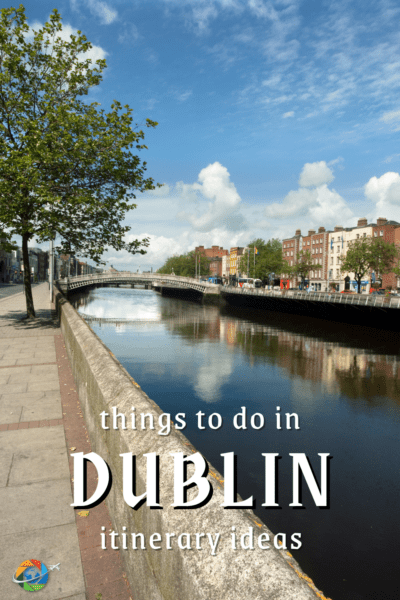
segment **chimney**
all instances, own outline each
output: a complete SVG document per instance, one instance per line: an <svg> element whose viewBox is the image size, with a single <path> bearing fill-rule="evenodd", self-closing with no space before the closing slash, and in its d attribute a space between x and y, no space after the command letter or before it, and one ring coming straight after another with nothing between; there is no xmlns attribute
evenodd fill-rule
<svg viewBox="0 0 400 600"><path fill-rule="evenodd" d="M343 229L343 227L341 226L337 226L335 227L334 228L334 232L342 231Z"/></svg>
<svg viewBox="0 0 400 600"><path fill-rule="evenodd" d="M387 221L387 219L385 218L378 218L377 221L377 226L381 226L385 224Z"/></svg>
<svg viewBox="0 0 400 600"><path fill-rule="evenodd" d="M325 232L325 228L323 227L319 227L318 229L318 233L322 233Z"/></svg>
<svg viewBox="0 0 400 600"><path fill-rule="evenodd" d="M314 235L315 234L315 230L309 230L308 232L308 236Z"/></svg>
<svg viewBox="0 0 400 600"><path fill-rule="evenodd" d="M358 220L357 227L363 227L367 226L367 220L366 218L362 218Z"/></svg>
<svg viewBox="0 0 400 600"><path fill-rule="evenodd" d="M300 236L301 234L301 230L299 229L297 229L295 233L296 236Z"/></svg>

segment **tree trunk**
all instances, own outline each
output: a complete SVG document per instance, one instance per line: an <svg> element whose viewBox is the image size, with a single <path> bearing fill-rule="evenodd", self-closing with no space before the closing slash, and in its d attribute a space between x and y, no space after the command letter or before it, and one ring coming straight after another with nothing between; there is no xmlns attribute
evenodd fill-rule
<svg viewBox="0 0 400 600"><path fill-rule="evenodd" d="M22 237L22 249L24 270L23 275L24 281L24 285L26 301L27 313L27 318L35 318L35 313L32 294L31 282L30 267L29 262L28 245L29 235L25 234Z"/></svg>

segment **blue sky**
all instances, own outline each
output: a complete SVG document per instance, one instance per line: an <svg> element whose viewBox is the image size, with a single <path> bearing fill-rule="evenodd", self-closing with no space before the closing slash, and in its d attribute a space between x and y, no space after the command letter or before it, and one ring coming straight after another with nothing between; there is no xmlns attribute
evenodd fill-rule
<svg viewBox="0 0 400 600"><path fill-rule="evenodd" d="M60 11L66 33L79 28L93 44L93 58L106 58L107 65L102 84L89 95L107 109L114 98L133 107L137 124L149 117L160 124L145 135L148 148L141 153L148 166L147 174L165 186L155 192L137 195L137 209L127 215L131 238L151 237L151 244L146 256L132 256L110 250L105 258L118 269L158 269L169 255L183 253L199 245L244 246L253 238L290 237L298 227L304 233L311 228L355 225L359 217L400 219L400 4L391 1L231 0L62 0L43 1L28 0L24 3L29 23L35 29L46 20L53 7Z"/></svg>

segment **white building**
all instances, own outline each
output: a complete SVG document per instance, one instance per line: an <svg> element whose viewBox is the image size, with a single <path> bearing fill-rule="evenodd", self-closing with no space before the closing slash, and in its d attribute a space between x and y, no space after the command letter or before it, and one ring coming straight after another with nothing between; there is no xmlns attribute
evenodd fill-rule
<svg viewBox="0 0 400 600"><path fill-rule="evenodd" d="M344 228L340 226L335 227L333 232L329 233L328 266L328 287L334 286L338 292L347 289L357 291L354 273L347 273L341 272L341 259L345 257L349 244L357 239L369 237L373 237L373 225L367 223L367 218L362 218L358 220L357 227L351 228ZM370 285L370 277L368 272L362 281L361 291L369 293Z"/></svg>

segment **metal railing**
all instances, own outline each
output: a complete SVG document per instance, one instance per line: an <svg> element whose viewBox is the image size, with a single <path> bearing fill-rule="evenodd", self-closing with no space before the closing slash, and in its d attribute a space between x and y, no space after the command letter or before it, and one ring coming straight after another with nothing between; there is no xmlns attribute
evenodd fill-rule
<svg viewBox="0 0 400 600"><path fill-rule="evenodd" d="M219 293L220 286L209 282L201 282L194 278L184 277L173 275L169 275L150 273L133 273L125 270L125 272L105 273L95 273L70 277L58 280L59 285L67 291L88 285L99 283L115 283L119 284L142 283L156 285L169 285L189 288L204 293Z"/></svg>
<svg viewBox="0 0 400 600"><path fill-rule="evenodd" d="M347 294L323 292L310 292L310 293L298 291L291 292L287 291L274 291L261 288L257 289L226 287L221 290L225 293L243 295L258 296L278 298L286 300L299 300L313 302L326 302L331 303L361 306L372 306L388 308L400 308L400 297L393 296L353 294Z"/></svg>

